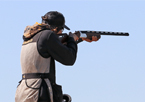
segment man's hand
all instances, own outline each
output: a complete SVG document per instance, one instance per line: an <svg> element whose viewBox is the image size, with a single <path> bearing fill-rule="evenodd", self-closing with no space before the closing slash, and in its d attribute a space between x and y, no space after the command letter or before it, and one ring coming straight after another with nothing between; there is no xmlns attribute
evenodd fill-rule
<svg viewBox="0 0 145 102"><path fill-rule="evenodd" d="M102 37L100 36L96 37L98 36L92 36L92 39L84 38L82 38L83 42L84 40L88 42L97 41Z"/></svg>

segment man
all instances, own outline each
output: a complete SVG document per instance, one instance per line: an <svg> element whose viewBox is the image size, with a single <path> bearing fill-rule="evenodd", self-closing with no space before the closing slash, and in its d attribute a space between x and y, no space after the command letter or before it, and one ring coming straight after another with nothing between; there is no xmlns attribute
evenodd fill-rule
<svg viewBox="0 0 145 102"><path fill-rule="evenodd" d="M65 24L65 20L64 16L60 13L56 11L51 11L42 16L42 22L41 24L37 23L32 26L27 26L25 29L23 37L24 40L21 51L21 59L22 79L17 88L15 98L15 102L62 102L62 91L61 86L56 84L55 73L55 64L54 60L55 60L65 65L73 65L75 62L77 54L77 43L76 43L79 38L74 34L70 33L67 40L65 44L62 44L57 34L61 34L64 28L69 29ZM99 40L95 37L92 37L92 40L86 39L82 39L89 42Z"/></svg>

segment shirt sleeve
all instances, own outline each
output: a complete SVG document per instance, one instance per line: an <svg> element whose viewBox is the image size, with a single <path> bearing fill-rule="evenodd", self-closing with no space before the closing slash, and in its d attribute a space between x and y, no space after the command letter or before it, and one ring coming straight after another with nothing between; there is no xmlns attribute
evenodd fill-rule
<svg viewBox="0 0 145 102"><path fill-rule="evenodd" d="M47 51L50 55L52 57L59 62L65 65L73 65L76 59L77 55L77 44L72 37L69 37L67 41L67 44L65 45L61 43L57 35L58 34L56 34L52 32L51 33L51 34L47 36L47 37L46 45Z"/></svg>

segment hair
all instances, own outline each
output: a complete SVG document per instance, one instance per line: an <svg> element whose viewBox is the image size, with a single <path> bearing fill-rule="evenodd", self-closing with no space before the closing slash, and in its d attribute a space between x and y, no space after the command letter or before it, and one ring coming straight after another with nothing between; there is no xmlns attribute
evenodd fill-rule
<svg viewBox="0 0 145 102"><path fill-rule="evenodd" d="M61 12L53 11L49 11L51 12L47 12L43 17L42 15L42 23L48 24L50 27L50 29L53 29L57 27L60 28L57 30L63 29L63 27L65 23L65 19L63 15L64 14L59 13Z"/></svg>

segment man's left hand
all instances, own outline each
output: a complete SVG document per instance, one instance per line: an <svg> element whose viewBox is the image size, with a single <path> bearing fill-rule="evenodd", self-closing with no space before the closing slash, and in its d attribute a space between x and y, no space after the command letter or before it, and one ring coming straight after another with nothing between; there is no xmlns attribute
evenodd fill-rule
<svg viewBox="0 0 145 102"><path fill-rule="evenodd" d="M98 36L92 36L92 39L84 38L81 39L84 41L90 42L94 41L98 41L101 37L102 36L96 37Z"/></svg>

